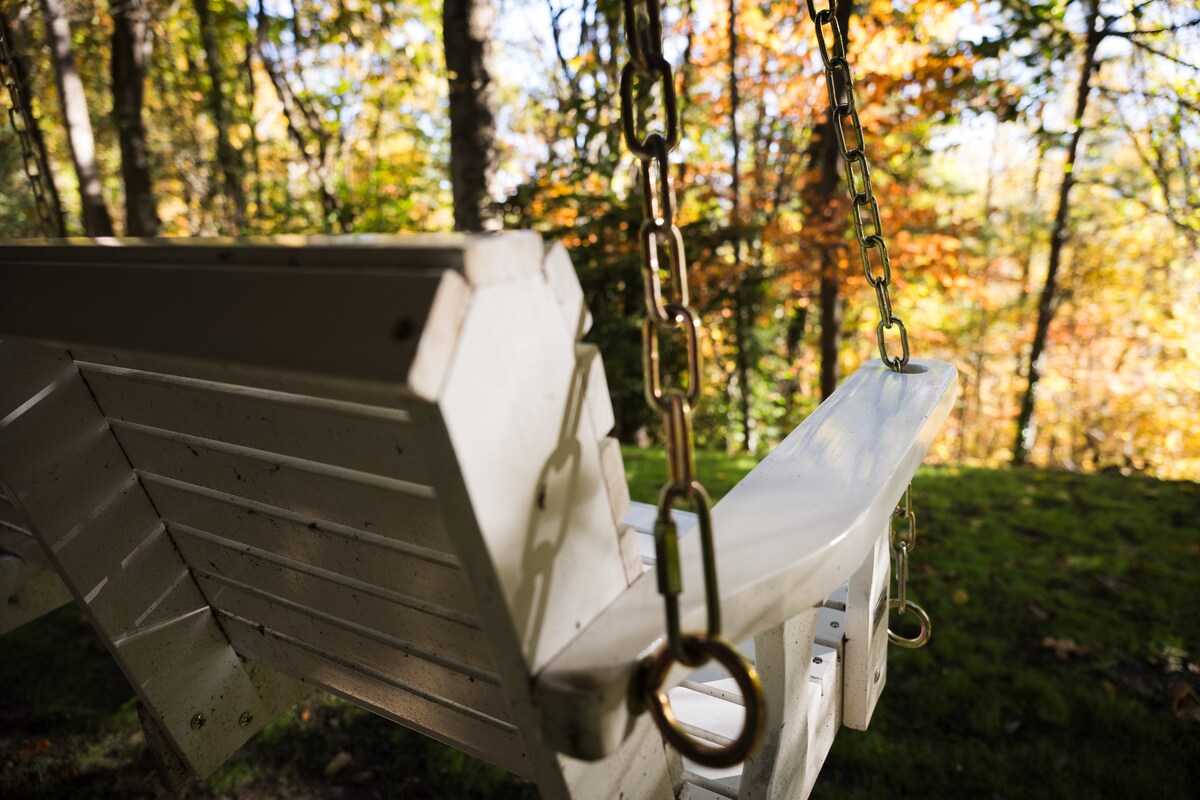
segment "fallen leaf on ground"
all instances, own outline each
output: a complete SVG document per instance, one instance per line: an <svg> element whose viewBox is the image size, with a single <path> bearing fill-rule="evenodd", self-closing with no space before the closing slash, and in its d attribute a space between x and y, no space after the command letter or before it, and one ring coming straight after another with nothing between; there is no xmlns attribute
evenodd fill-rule
<svg viewBox="0 0 1200 800"><path fill-rule="evenodd" d="M1090 648L1077 644L1073 638L1057 638L1048 636L1043 638L1041 643L1042 647L1053 650L1057 658L1064 661L1068 660L1073 656L1087 656L1090 652Z"/></svg>
<svg viewBox="0 0 1200 800"><path fill-rule="evenodd" d="M328 778L332 778L342 771L353 762L353 758L351 754L343 750L333 757L327 764L324 769L324 775Z"/></svg>
<svg viewBox="0 0 1200 800"><path fill-rule="evenodd" d="M48 739L42 739L29 746L22 748L18 751L18 760L22 762L28 761L35 756L52 748L52 742Z"/></svg>

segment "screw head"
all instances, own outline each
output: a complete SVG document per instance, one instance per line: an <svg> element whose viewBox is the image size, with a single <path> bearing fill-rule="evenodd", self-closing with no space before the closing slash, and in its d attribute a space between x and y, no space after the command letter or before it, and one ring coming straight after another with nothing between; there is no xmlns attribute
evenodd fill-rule
<svg viewBox="0 0 1200 800"><path fill-rule="evenodd" d="M814 657L813 659L813 663L818 665L823 663L822 658L820 657Z"/></svg>
<svg viewBox="0 0 1200 800"><path fill-rule="evenodd" d="M244 711L239 718L239 725L244 728L250 726L253 721L253 715L248 711Z"/></svg>
<svg viewBox="0 0 1200 800"><path fill-rule="evenodd" d="M199 730L206 724L206 716L202 713L196 713L191 719L190 724L192 729Z"/></svg>
<svg viewBox="0 0 1200 800"><path fill-rule="evenodd" d="M836 621L831 621L830 623L830 627L834 629L839 629L840 627L840 623Z"/></svg>
<svg viewBox="0 0 1200 800"><path fill-rule="evenodd" d="M881 677L881 671L877 669L874 673L874 683L878 683L880 681Z"/></svg>

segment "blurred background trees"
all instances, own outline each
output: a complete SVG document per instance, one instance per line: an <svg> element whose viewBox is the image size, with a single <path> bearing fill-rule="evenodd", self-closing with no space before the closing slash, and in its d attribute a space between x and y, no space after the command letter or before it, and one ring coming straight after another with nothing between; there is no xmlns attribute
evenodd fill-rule
<svg viewBox="0 0 1200 800"><path fill-rule="evenodd" d="M569 246L597 321L590 335L604 350L623 438L655 436L641 400L636 170L620 139L615 95L624 49L619 0L456 0L451 3L287 0L5 0L1 9L21 91L31 100L68 234L176 236L446 230L494 223L538 228ZM842 6L874 183L896 272L895 305L910 329L914 355L951 359L963 373L963 395L935 456L948 462L1009 463L1200 478L1200 172L1200 3L1195 0L992 0L985 2L847 0ZM732 450L764 448L787 433L847 371L874 356L874 294L861 275L812 26L800 1L672 0L666 4L669 58L679 69L684 134L674 178L705 326L708 384L696 429L703 444ZM39 236L40 228L16 133L6 124L0 132L0 237ZM451 176L454 114L496 131L491 156Z"/></svg>

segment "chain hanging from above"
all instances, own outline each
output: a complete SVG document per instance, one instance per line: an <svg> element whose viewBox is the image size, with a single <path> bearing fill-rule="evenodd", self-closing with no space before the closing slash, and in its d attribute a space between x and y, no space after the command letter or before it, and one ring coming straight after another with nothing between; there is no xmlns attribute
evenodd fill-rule
<svg viewBox="0 0 1200 800"><path fill-rule="evenodd" d="M894 314L890 292L892 272L877 199L874 194L864 132L859 116L845 37L837 17L837 0L829 0L828 8L817 10L815 0L806 0L808 11L814 25L830 106L831 122L845 167L846 181L851 200L851 216L865 277L875 291L880 319L876 327L876 337L881 359L893 371L902 373L911 359L907 330L901 318ZM889 600L889 608L898 610L901 616L912 610L922 627L914 638L906 638L888 630L889 640L898 646L912 649L924 646L930 638L932 626L928 612L907 597L908 558L916 543L916 525L909 485L891 521L891 550L896 563L897 597ZM899 329L901 355L889 355L884 332L893 328ZM904 531L897 535L894 524L896 518L904 521ZM878 252L879 274L874 264L872 252ZM853 140L848 142L847 119ZM869 217L864 219L864 207Z"/></svg>
<svg viewBox="0 0 1200 800"><path fill-rule="evenodd" d="M867 281L875 290L880 319L876 327L877 342L881 358L893 371L902 372L910 357L907 330L901 318L894 314L890 295L891 263L884 235L878 202L874 194L864 135L855 98L852 71L848 58L844 35L836 15L837 0L830 0L828 8L817 10L814 0L806 0L809 14L814 24L831 110L831 120L841 157L844 161L847 186L851 200L851 214L863 269ZM899 329L901 355L889 356L884 330ZM853 136L852 143L847 140L847 119ZM873 262L872 252L877 253L879 275ZM869 218L864 220L863 208L869 213ZM833 41L827 39L827 28Z"/></svg>
<svg viewBox="0 0 1200 800"><path fill-rule="evenodd" d="M34 200L40 231L44 237L61 237L64 233L64 225L58 208L47 199L51 194L48 185L50 174L46 154L37 141L33 114L27 98L22 93L17 64L13 55L7 31L0 25L0 78L5 84L10 100L9 116L12 126L18 137L22 151L24 169Z"/></svg>
<svg viewBox="0 0 1200 800"><path fill-rule="evenodd" d="M643 670L643 697L664 738L687 758L711 767L731 766L746 760L761 739L765 723L763 688L753 667L721 634L721 619L709 494L697 478L694 466L691 413L700 399L702 374L699 340L700 317L689 303L688 270L683 237L675 217L675 202L669 160L680 139L679 111L673 71L663 54L661 0L623 0L626 33L630 56L622 71L620 84L621 120L626 146L640 161L643 220L638 234L647 313L642 325L644 388L647 402L664 420L669 479L659 492L655 530L658 588L664 598L667 640ZM695 669L715 658L739 684L747 713L740 735L728 744L714 747L701 744L684 732L672 711L663 683L673 662ZM671 511L676 502L690 503L697 514L704 575L707 621L705 633L682 633L678 598L683 589L678 530ZM659 346L661 334L679 334L687 360L686 387L664 386ZM658 86L664 132L652 131L642 135L638 131L636 92L638 80ZM666 249L669 292L664 294L660 249Z"/></svg>
<svg viewBox="0 0 1200 800"><path fill-rule="evenodd" d="M911 484L905 491L902 503L895 511L892 518L890 539L892 552L896 560L897 596L889 600L889 609L897 609L902 617L911 610L921 626L917 635L911 638L902 636L888 629L889 642L907 649L916 649L922 647L929 641L932 631L931 620L926 610L908 598L907 587L909 568L909 557L916 547L916 516L911 508ZM901 522L900 530L896 531L896 520Z"/></svg>

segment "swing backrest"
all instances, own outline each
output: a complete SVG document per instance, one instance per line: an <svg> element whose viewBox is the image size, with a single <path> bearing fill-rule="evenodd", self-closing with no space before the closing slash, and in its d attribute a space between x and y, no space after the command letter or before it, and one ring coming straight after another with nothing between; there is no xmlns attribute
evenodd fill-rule
<svg viewBox="0 0 1200 800"><path fill-rule="evenodd" d="M0 477L14 499L13 527L39 541L136 686L157 682L147 701L165 729L185 743L193 737L191 706L207 708L205 735L212 740L219 719L236 739L240 710L217 699L229 680L199 676L183 662L228 664L222 634L235 653L328 690L524 776L538 773L527 738L540 736L530 697L531 677L626 588L637 571L635 533L618 525L628 500L601 360L593 347L577 344L589 320L566 252L531 233L487 236L424 236L323 239L5 245L0 251ZM204 631L206 645L164 659L160 648L210 613L220 625ZM201 774L210 766L200 745L184 757ZM217 694L196 699L196 684Z"/></svg>
<svg viewBox="0 0 1200 800"><path fill-rule="evenodd" d="M643 573L635 528L623 523L629 502L603 367L594 347L578 344L589 318L568 256L531 233L273 240L0 245L0 481L10 530L34 543L86 611L189 772L206 775L304 690L279 674L300 679L536 781L545 797L670 796L662 746L645 718L632 716L639 664L662 640L662 606L652 573ZM893 509L954 400L954 369L939 362L914 360L911 374L895 374L875 363L860 370L717 506L714 518L725 636L741 642L813 611L844 582L863 574L859 630L880 632L879 598L886 599L886 554L879 543ZM856 692L838 694L837 718L862 728L878 695L882 645L858 653L848 640L840 682ZM700 628L704 614L696 536L683 536L684 629ZM755 781L794 757L782 739ZM555 753L604 761L595 769ZM800 645L804 676L811 644Z"/></svg>

